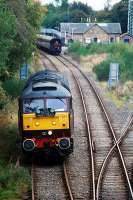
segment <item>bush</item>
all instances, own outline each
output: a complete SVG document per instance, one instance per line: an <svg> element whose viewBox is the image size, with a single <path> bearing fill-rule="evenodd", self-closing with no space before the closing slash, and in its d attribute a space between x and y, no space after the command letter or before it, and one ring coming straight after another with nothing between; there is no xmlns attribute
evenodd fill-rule
<svg viewBox="0 0 133 200"><path fill-rule="evenodd" d="M16 78L12 79L10 79L6 81L2 84L3 89L5 90L7 95L8 95L12 98L15 98L19 96L22 89L23 89L25 82L25 81L20 80Z"/></svg>
<svg viewBox="0 0 133 200"><path fill-rule="evenodd" d="M110 62L111 61L107 60L105 61L104 61L100 64L95 67L94 67L93 71L96 73L97 77L100 81L103 80L107 81L109 77L109 68Z"/></svg>
<svg viewBox="0 0 133 200"><path fill-rule="evenodd" d="M4 108L4 107L7 103L8 102L6 94L4 90L0 84L0 110Z"/></svg>
<svg viewBox="0 0 133 200"><path fill-rule="evenodd" d="M110 63L119 63L120 69L120 80L124 82L129 80L133 80L133 58L132 60L133 52L133 47L132 47L127 44L121 43L103 44L92 43L90 44L86 47L81 46L80 43L73 43L70 48L71 51L77 55L84 55L95 54L108 53L109 55L106 61L104 61L98 65L94 67L93 71L96 73L98 79L101 80L107 80L109 76L109 69Z"/></svg>
<svg viewBox="0 0 133 200"><path fill-rule="evenodd" d="M15 199L13 200L22 199L24 193L30 189L28 185L29 184L30 186L30 178L27 170L23 168L17 168L17 169L14 167L4 166L0 164L0 200L8 200Z"/></svg>
<svg viewBox="0 0 133 200"><path fill-rule="evenodd" d="M9 117L7 112L11 113L17 108L7 108L8 112L5 111L5 113L3 112L0 113L0 148L2 153L0 155L0 200L13 200L24 199L23 197L25 196L30 189L30 176L27 169L22 167L18 167L18 168L15 167L16 159L19 154L19 156L21 155L18 149L16 144L17 134L18 129L16 120L17 116L15 116L15 119Z"/></svg>

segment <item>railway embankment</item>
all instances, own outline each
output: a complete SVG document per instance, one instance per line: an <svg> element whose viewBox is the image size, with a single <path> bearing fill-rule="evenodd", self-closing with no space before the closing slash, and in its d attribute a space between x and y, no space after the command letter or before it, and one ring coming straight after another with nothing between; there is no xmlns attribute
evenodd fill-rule
<svg viewBox="0 0 133 200"><path fill-rule="evenodd" d="M133 108L133 95L132 97L133 91L133 61L132 59L133 47L126 44L121 43L117 44L91 44L85 47L84 47L77 43L75 43L70 46L69 50L72 55L72 57L78 61L83 69L87 72L91 72L91 73L95 80L99 82L100 88L104 91L104 95L107 100L111 100L115 105L118 108L123 108L125 107L131 109ZM119 65L119 83L118 81L117 87L113 87L109 90L108 84L110 65L110 63L118 63Z"/></svg>
<svg viewBox="0 0 133 200"><path fill-rule="evenodd" d="M28 191L29 191L30 187L30 179L29 175L28 170L23 167L19 165L19 158L20 154L18 150L16 140L17 142L17 134L18 130L17 123L17 102L16 98L12 99L9 96L5 95L6 105L3 109L0 110L0 140L0 200L7 199L5 200L14 199L14 200L21 199L25 199ZM3 95L3 101L4 99L4 93Z"/></svg>
<svg viewBox="0 0 133 200"><path fill-rule="evenodd" d="M25 81L20 80L19 77L19 71L17 71L14 75L13 77L6 77L9 74L5 74L5 79L0 81L0 200L6 199L7 200L14 199L12 200L23 199L21 200L26 199L25 200L29 198L31 187L30 176L28 168L24 166L21 158L21 152L18 139L18 97L23 86ZM34 72L38 70L42 70L41 65L39 62L38 55L34 60L30 66L30 69L29 74Z"/></svg>

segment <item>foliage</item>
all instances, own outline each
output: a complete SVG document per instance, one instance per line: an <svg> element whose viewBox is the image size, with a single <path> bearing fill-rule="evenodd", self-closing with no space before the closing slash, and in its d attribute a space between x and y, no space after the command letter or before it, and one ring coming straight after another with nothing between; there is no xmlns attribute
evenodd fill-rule
<svg viewBox="0 0 133 200"><path fill-rule="evenodd" d="M86 4L79 2L74 2L70 4L69 5L67 0L60 0L62 1L58 1L57 5L55 6L52 4L48 4L47 7L48 11L47 15L44 20L43 24L45 27L52 28L58 27L59 29L59 24L62 22L81 22L86 22L90 19L89 18L93 16L94 19L94 12L91 7L90 7Z"/></svg>
<svg viewBox="0 0 133 200"><path fill-rule="evenodd" d="M111 12L110 14L110 18L112 22L119 22L121 25L122 31L123 33L127 32L128 15L128 2L124 1L122 1L114 5L110 12Z"/></svg>
<svg viewBox="0 0 133 200"><path fill-rule="evenodd" d="M16 21L15 16L14 16L12 11L8 8L7 7L1 0L0 3L0 74L2 70L6 65L6 64L8 61L8 56L14 44L14 39L16 35Z"/></svg>
<svg viewBox="0 0 133 200"><path fill-rule="evenodd" d="M95 43L90 44L86 47L84 47L78 43L72 43L70 47L70 51L75 53L77 55L84 55L95 54L108 53L108 58L100 64L94 67L94 72L96 73L99 80L107 80L109 75L109 66L111 62L119 63L120 65L120 80L125 82L125 81L129 80L133 80L133 61L132 57L133 53L133 47L130 46L126 44L122 43L103 44L99 44Z"/></svg>
<svg viewBox="0 0 133 200"><path fill-rule="evenodd" d="M83 46L82 46L80 42L73 42L75 43L71 43L69 49L69 51L73 53L73 52L77 55L87 55L88 53L87 48L86 48Z"/></svg>
<svg viewBox="0 0 133 200"><path fill-rule="evenodd" d="M25 81L20 80L16 78L12 79L10 79L6 81L4 81L2 85L4 90L5 90L6 94L10 96L12 98L17 98L20 94L20 93L24 86L25 82Z"/></svg>
<svg viewBox="0 0 133 200"><path fill-rule="evenodd" d="M0 110L4 108L4 105L5 107L7 102L8 102L6 94L4 90L1 85L0 83Z"/></svg>
<svg viewBox="0 0 133 200"><path fill-rule="evenodd" d="M10 119L9 116L13 111L14 113L14 106L11 110L11 103L4 112L0 114L0 148L2 153L0 155L0 200L11 200L11 199L15 200L22 199L25 193L29 190L30 184L30 179L29 175L28 170L21 167L15 169L15 165L14 160L15 162L17 155L18 157L18 151L16 145L17 134L17 130L16 119L14 124L13 119ZM15 111L16 109L16 103L15 105Z"/></svg>
<svg viewBox="0 0 133 200"><path fill-rule="evenodd" d="M98 22L104 22L107 23L105 22L111 23L112 21L111 16L112 18L111 13L111 11L103 10L98 11L96 13L96 17Z"/></svg>
<svg viewBox="0 0 133 200"><path fill-rule="evenodd" d="M107 81L109 76L109 71L110 59L106 60L101 63L95 67L94 66L94 71L96 74L98 78L98 80L103 81L107 80L105 81Z"/></svg>
<svg viewBox="0 0 133 200"><path fill-rule="evenodd" d="M110 55L108 59L99 65L95 67L94 71L96 72L98 79L103 80L108 79L109 71L109 66L111 62L118 63L120 64L120 80L124 82L129 80L133 80L133 59L132 61L133 48L127 46L123 44L115 44L114 47L110 48L110 51L108 47L108 52Z"/></svg>
<svg viewBox="0 0 133 200"><path fill-rule="evenodd" d="M118 3L114 4L115 5L111 7L110 0L106 0L104 9L99 11L95 11L89 6L88 5L81 2L78 2L68 3L68 0L55 0L56 4L56 5L50 3L47 6L48 11L45 19L44 20L43 25L48 28L59 28L59 24L62 22L73 22L77 23L82 22L95 22L95 18L97 21L98 22L117 22L121 23L122 31L122 32L126 32L127 31L128 7L128 0L122 0Z"/></svg>
<svg viewBox="0 0 133 200"><path fill-rule="evenodd" d="M94 12L91 7L86 4L85 4L81 2L72 2L74 3L70 4L70 9L71 11L78 10L83 12L87 15L91 16L95 13Z"/></svg>
<svg viewBox="0 0 133 200"><path fill-rule="evenodd" d="M29 179L30 180L27 170L23 169L25 168L20 168L16 169L15 167L11 168L12 167L0 165L0 200L9 200L14 199L12 200L22 199L22 197L27 190L29 190L28 185L30 183Z"/></svg>
<svg viewBox="0 0 133 200"><path fill-rule="evenodd" d="M8 6L12 11L16 17L17 24L17 29L14 45L9 55L9 60L8 64L11 69L12 70L17 68L21 65L20 64L24 62L24 58L26 60L28 60L32 53L35 48L35 46L36 34L39 29L41 22L43 9L42 11L39 3L33 4L31 0L26 1L16 0L9 0L7 3Z"/></svg>
<svg viewBox="0 0 133 200"><path fill-rule="evenodd" d="M34 4L32 0L0 0L0 59L0 75L2 78L4 71L6 71L10 74L16 71L24 61L24 60L28 61L28 60L31 56L32 52L35 50L35 46L36 34L38 31L40 27L42 20L43 17L46 11L47 10L38 3L35 3Z"/></svg>

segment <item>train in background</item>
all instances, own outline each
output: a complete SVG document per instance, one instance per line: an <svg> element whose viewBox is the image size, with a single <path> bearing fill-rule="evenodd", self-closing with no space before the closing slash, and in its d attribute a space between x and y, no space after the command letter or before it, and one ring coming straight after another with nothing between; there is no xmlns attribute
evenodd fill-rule
<svg viewBox="0 0 133 200"><path fill-rule="evenodd" d="M62 46L66 45L65 44L65 38L63 37L62 36L61 32L55 29L49 28L42 28L41 30L41 34L44 35L50 36L61 40Z"/></svg>
<svg viewBox="0 0 133 200"><path fill-rule="evenodd" d="M57 152L63 157L69 154L73 151L73 140L72 136L73 130L73 117L72 98L68 82L66 76L58 72L58 73L54 71L50 70L45 70L36 73L29 78L23 90L19 99L18 123L19 129L19 133L21 140L22 148L24 152L27 155L31 154L35 152L50 152L50 155L53 151Z"/></svg>
<svg viewBox="0 0 133 200"><path fill-rule="evenodd" d="M36 43L38 48L43 49L41 50L47 51L47 52L52 54L53 55L59 55L61 52L62 48L62 44L60 39L54 38L50 36L44 35L42 35L38 34L37 37L37 41Z"/></svg>
<svg viewBox="0 0 133 200"><path fill-rule="evenodd" d="M36 41L37 46L43 50L45 50L54 55L59 55L61 52L63 44L64 46L64 41L65 41L63 37L62 39L60 32L56 30L52 29L42 29L40 33L40 34L37 35L37 43Z"/></svg>

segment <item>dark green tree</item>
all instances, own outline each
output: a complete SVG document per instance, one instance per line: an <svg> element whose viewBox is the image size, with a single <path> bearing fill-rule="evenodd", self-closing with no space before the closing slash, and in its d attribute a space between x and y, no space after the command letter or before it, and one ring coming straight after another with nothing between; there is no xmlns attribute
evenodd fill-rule
<svg viewBox="0 0 133 200"><path fill-rule="evenodd" d="M90 15L94 15L94 12L91 7L86 4L85 4L81 2L73 2L70 6L70 10L74 11L72 10L78 10L83 12L87 15L92 16Z"/></svg>
<svg viewBox="0 0 133 200"><path fill-rule="evenodd" d="M95 13L92 9L92 8L87 5L80 2L73 2L72 4L68 4L68 0L60 0L62 1L57 1L58 3L59 4L55 6L51 4L48 4L47 6L48 12L46 18L44 20L43 25L48 28L52 28L59 27L60 23L63 22L86 22L92 17L94 18Z"/></svg>
<svg viewBox="0 0 133 200"><path fill-rule="evenodd" d="M123 34L125 32L127 32L128 14L128 2L126 0L122 0L122 1L114 5L111 10L111 21L114 22L119 22L121 25L122 30Z"/></svg>
<svg viewBox="0 0 133 200"><path fill-rule="evenodd" d="M14 39L14 43L12 48L9 54L9 57L7 65L8 65L10 70L13 71L21 65L24 61L24 59L27 60L29 59L32 53L35 48L36 33L37 33L40 27L41 23L42 15L44 13L44 9L43 11L42 8L39 3L33 3L33 1L29 0L9 0L5 2L8 7L13 13L16 18L16 24L17 28L16 31L16 35Z"/></svg>
<svg viewBox="0 0 133 200"><path fill-rule="evenodd" d="M3 1L0 1L0 74L5 69L6 63L7 63L9 58L8 57L12 48L14 44L14 40L16 35L16 20L15 16L11 10L7 7Z"/></svg>

